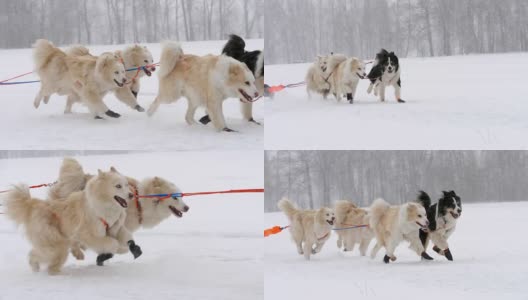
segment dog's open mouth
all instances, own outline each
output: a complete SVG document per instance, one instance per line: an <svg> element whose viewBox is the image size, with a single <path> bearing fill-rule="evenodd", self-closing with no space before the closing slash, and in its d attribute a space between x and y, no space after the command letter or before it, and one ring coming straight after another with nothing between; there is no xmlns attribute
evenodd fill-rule
<svg viewBox="0 0 528 300"><path fill-rule="evenodd" d="M452 211L449 213L451 214L453 218L457 219L460 215L460 214L455 213Z"/></svg>
<svg viewBox="0 0 528 300"><path fill-rule="evenodd" d="M124 208L127 208L128 205L126 200L116 195L115 197L114 195L114 198L119 204L120 205Z"/></svg>
<svg viewBox="0 0 528 300"><path fill-rule="evenodd" d="M418 224L421 228L422 229L425 231L426 229L427 231L427 226L425 225L423 225L417 221L416 220L416 224Z"/></svg>
<svg viewBox="0 0 528 300"><path fill-rule="evenodd" d="M327 68L325 67L323 67L321 68L322 72L326 72Z"/></svg>
<svg viewBox="0 0 528 300"><path fill-rule="evenodd" d="M174 207L175 206L169 205L169 209L173 212L174 215L180 218L183 216L183 213L179 210Z"/></svg>
<svg viewBox="0 0 528 300"><path fill-rule="evenodd" d="M365 79L365 76L358 73L356 73L359 78L364 79Z"/></svg>
<svg viewBox="0 0 528 300"><path fill-rule="evenodd" d="M124 83L121 83L114 79L114 81L116 84L117 85L120 87L123 87Z"/></svg>
<svg viewBox="0 0 528 300"><path fill-rule="evenodd" d="M247 101L245 102L252 102L252 97L247 94L246 92L241 89L238 90L240 94L245 98L243 99Z"/></svg>
<svg viewBox="0 0 528 300"><path fill-rule="evenodd" d="M331 225L335 224L334 223L334 220L327 220L327 223Z"/></svg>
<svg viewBox="0 0 528 300"><path fill-rule="evenodd" d="M146 68L143 68L144 73L148 76L150 77L152 74L152 73L149 69L145 67Z"/></svg>

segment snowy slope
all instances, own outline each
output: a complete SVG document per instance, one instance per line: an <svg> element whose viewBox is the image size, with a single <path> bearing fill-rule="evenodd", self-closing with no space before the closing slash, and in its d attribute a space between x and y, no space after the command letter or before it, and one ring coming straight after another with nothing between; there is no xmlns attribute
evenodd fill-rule
<svg viewBox="0 0 528 300"><path fill-rule="evenodd" d="M527 240L517 233L526 226L526 212L528 208L528 202L522 203L466 204L456 230L448 242L455 261L450 262L429 249L428 253L435 258L430 262L421 262L414 252L408 249L406 244L401 244L396 251L397 261L388 265L382 262L384 250L380 250L376 259L372 260L367 257L360 257L357 248L351 253L340 252L336 246L337 235L333 233L321 252L308 261L298 254L287 230L265 239L264 267L265 271L265 298L270 300L295 299L436 299L525 299L528 294L528 265L524 262ZM266 228L276 225L288 225L287 218L281 213L269 213L264 215Z"/></svg>
<svg viewBox="0 0 528 300"><path fill-rule="evenodd" d="M230 99L224 102L224 109L227 125L240 133L216 132L212 126L189 126L183 121L188 102L184 99L172 105L163 105L157 113L149 118L146 114L132 110L120 102L111 94L107 95L104 100L108 107L122 115L120 119L95 120L81 104L75 104L72 115L63 114L66 97L54 95L47 106L43 104L37 110L33 106L33 100L39 88L39 83L8 86L0 86L0 103L5 112L0 120L0 137L2 137L1 149L108 149L111 145L113 149L163 149L179 150L186 149L262 149L263 141L263 127L243 120L240 111L240 100ZM0 50L0 81L33 70L31 49ZM200 55L220 53L225 41L207 41L182 43L183 50L187 53ZM143 77L138 101L146 110L157 95L158 77L155 72L152 77ZM94 54L125 48L125 45L89 46L90 51ZM263 121L262 101L256 101L254 105L254 116L257 121ZM153 55L155 62L159 61L161 48L159 44L146 44ZM263 40L247 40L247 49L263 49ZM14 81L39 80L35 74ZM196 114L196 120L203 116L204 109L199 109Z"/></svg>
<svg viewBox="0 0 528 300"><path fill-rule="evenodd" d="M85 261L77 261L70 257L65 266L62 275L51 277L44 272L32 273L27 262L28 244L21 233L4 215L0 215L0 299L187 299L263 299L262 237L261 232L263 195L257 193L186 197L185 200L191 210L181 219L171 217L154 229L136 232L135 240L143 248L143 255L135 260L128 254L115 256L105 267L96 267L95 254L90 251ZM123 173L137 178L158 175L173 181L185 192L219 190L237 188L262 188L262 151L228 151L216 154L184 152L78 157L86 171L94 173L99 168L107 169L111 163ZM31 184L49 182L55 179L62 158L0 160L0 191L11 183L24 182ZM46 196L47 188L31 190L33 195L41 197Z"/></svg>
<svg viewBox="0 0 528 300"><path fill-rule="evenodd" d="M266 103L265 149L410 149L414 150L459 149L527 149L528 143L526 138L528 107L526 78L522 75L528 60L528 53L401 59L402 75L402 97L407 104L395 103L393 87L387 89L385 103L381 103L373 94L367 95L368 80L360 81L353 106L345 102L337 103L332 95L327 102L316 96L309 100L304 87L287 89L277 94L275 99ZM271 85L303 82L309 64L266 66L266 82Z"/></svg>

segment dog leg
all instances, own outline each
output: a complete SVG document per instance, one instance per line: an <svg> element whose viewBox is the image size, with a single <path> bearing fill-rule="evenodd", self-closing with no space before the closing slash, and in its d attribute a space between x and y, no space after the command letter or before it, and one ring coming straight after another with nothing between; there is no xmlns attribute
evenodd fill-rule
<svg viewBox="0 0 528 300"><path fill-rule="evenodd" d="M84 260L84 254L82 250L81 251L80 243L78 242L76 242L71 245L71 254L78 260Z"/></svg>
<svg viewBox="0 0 528 300"><path fill-rule="evenodd" d="M124 103L130 107L140 112L145 112L144 108L139 105L137 101L137 97L133 94L131 88L130 88L126 86L114 90L115 96L116 94L117 99Z"/></svg>
<svg viewBox="0 0 528 300"><path fill-rule="evenodd" d="M147 114L149 117L153 115L158 109L162 102L161 97L158 95L150 106L147 111Z"/></svg>
<svg viewBox="0 0 528 300"><path fill-rule="evenodd" d="M368 249L369 243L370 245L371 239L369 238L365 238L361 239L359 250L360 250L360 254L361 256L365 256Z"/></svg>
<svg viewBox="0 0 528 300"><path fill-rule="evenodd" d="M252 111L253 103L251 103L241 102L241 111L244 119L250 122L254 123L258 125L260 125L262 124L254 120L252 113Z"/></svg>
<svg viewBox="0 0 528 300"><path fill-rule="evenodd" d="M34 100L34 107L37 108L40 106L40 101L41 103L43 96L44 98L43 91L42 87L41 87Z"/></svg>
<svg viewBox="0 0 528 300"><path fill-rule="evenodd" d="M222 105L222 101L218 99L208 99L207 104L207 110L214 126L219 131L233 132L235 131L231 129L226 126L223 114Z"/></svg>
<svg viewBox="0 0 528 300"><path fill-rule="evenodd" d="M72 108L74 103L79 101L80 100L77 95L71 94L69 95L68 95L66 104L64 112L64 114L68 114L72 113Z"/></svg>
<svg viewBox="0 0 528 300"><path fill-rule="evenodd" d="M370 257L372 258L370 259L374 259L376 256L378 252L381 248L382 247L381 243L380 243L377 241L374 247L371 251Z"/></svg>
<svg viewBox="0 0 528 300"><path fill-rule="evenodd" d="M312 253L313 254L319 253L322 249L324 245L324 242L316 242L316 246L317 247L313 248Z"/></svg>
<svg viewBox="0 0 528 300"><path fill-rule="evenodd" d="M101 96L93 92L87 91L85 91L81 97L84 101L90 111L96 118L99 117L99 118L104 114L105 114L112 117L119 117L120 115L110 110L104 103Z"/></svg>
<svg viewBox="0 0 528 300"><path fill-rule="evenodd" d="M380 84L379 88L377 89L379 89L379 93L380 101L383 102L385 101L385 91L386 87L385 84Z"/></svg>
<svg viewBox="0 0 528 300"><path fill-rule="evenodd" d="M64 246L60 246L55 248L54 250L54 254L51 259L51 261L48 266L48 273L51 275L55 275L59 273L60 273L62 267L66 261L68 256L68 247Z"/></svg>
<svg viewBox="0 0 528 300"><path fill-rule="evenodd" d="M372 92L374 85L375 84L371 82L367 90L367 93L370 94Z"/></svg>
<svg viewBox="0 0 528 300"><path fill-rule="evenodd" d="M185 119L188 125L193 125L198 123L194 120L195 113L198 106L199 105L194 104L194 102L190 101L188 101L188 107L186 112ZM205 125L208 123L207 121L205 124L201 121L206 117L209 117L206 115L200 119L200 122Z"/></svg>
<svg viewBox="0 0 528 300"><path fill-rule="evenodd" d="M304 254L302 241L295 241L297 248L297 250L298 254L302 255Z"/></svg>
<svg viewBox="0 0 528 300"><path fill-rule="evenodd" d="M105 261L106 261L112 258L113 256L113 254L111 253L102 253L97 256L96 261L97 266L103 266Z"/></svg>
<svg viewBox="0 0 528 300"><path fill-rule="evenodd" d="M388 257L391 261L395 261L397 259L395 255L394 254L396 248L399 241L395 241L394 239L391 239L386 247L386 254L384 258L384 262L387 263L388 263L387 259Z"/></svg>
<svg viewBox="0 0 528 300"><path fill-rule="evenodd" d="M40 270L40 264L39 257L36 253L35 249L32 249L29 253L29 263L34 273L35 272L39 272Z"/></svg>
<svg viewBox="0 0 528 300"><path fill-rule="evenodd" d="M394 83L395 95L395 96L398 102L401 103L405 103L405 101L401 99L401 80L399 79L395 85Z"/></svg>
<svg viewBox="0 0 528 300"><path fill-rule="evenodd" d="M305 241L303 247L303 253L306 260L310 260L310 256L312 252L312 243Z"/></svg>
<svg viewBox="0 0 528 300"><path fill-rule="evenodd" d="M44 104L48 104L50 98L49 94L48 96L45 96L43 100Z"/></svg>

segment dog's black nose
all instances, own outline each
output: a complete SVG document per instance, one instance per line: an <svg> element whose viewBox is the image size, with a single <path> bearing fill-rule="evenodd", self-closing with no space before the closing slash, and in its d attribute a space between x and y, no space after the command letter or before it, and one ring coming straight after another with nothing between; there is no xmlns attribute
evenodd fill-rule
<svg viewBox="0 0 528 300"><path fill-rule="evenodd" d="M135 196L134 195L133 193L129 193L129 199L131 199Z"/></svg>
<svg viewBox="0 0 528 300"><path fill-rule="evenodd" d="M425 223L426 223L426 227L427 226L429 225L429 221L427 219Z"/></svg>
<svg viewBox="0 0 528 300"><path fill-rule="evenodd" d="M259 93L257 92L255 92L254 97L258 97L259 95Z"/></svg>
<svg viewBox="0 0 528 300"><path fill-rule="evenodd" d="M122 83L126 83L126 78L123 78L122 81Z"/></svg>
<svg viewBox="0 0 528 300"><path fill-rule="evenodd" d="M152 67L151 70L153 72L157 69L154 67Z"/></svg>
<svg viewBox="0 0 528 300"><path fill-rule="evenodd" d="M188 212L189 211L189 207L187 206L186 205L183 209L184 212Z"/></svg>

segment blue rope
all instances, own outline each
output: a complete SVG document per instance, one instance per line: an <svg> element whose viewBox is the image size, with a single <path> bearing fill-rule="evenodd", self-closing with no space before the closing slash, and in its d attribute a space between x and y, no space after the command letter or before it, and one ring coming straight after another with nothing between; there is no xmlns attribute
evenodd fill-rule
<svg viewBox="0 0 528 300"><path fill-rule="evenodd" d="M155 194L145 195L142 197L168 197L166 196L175 197L181 197L183 196L182 193L174 193L170 194Z"/></svg>

